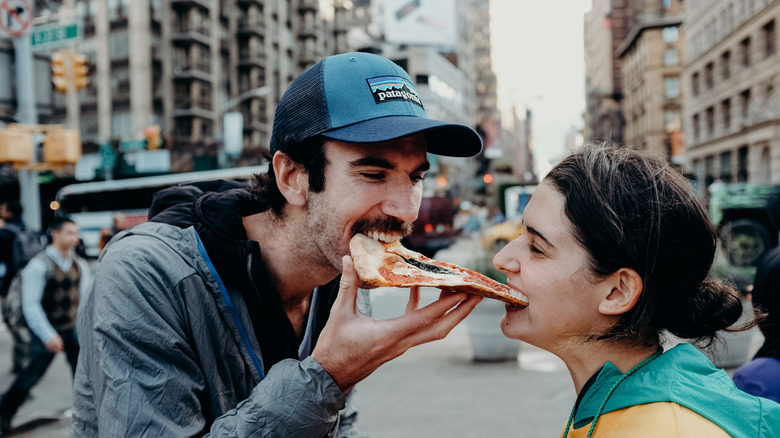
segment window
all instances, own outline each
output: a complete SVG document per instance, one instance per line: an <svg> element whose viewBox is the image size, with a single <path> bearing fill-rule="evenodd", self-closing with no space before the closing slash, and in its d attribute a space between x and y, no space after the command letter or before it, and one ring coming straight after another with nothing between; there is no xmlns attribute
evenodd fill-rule
<svg viewBox="0 0 780 438"><path fill-rule="evenodd" d="M706 124L707 134L711 137L714 133L714 107L708 107L706 110Z"/></svg>
<svg viewBox="0 0 780 438"><path fill-rule="evenodd" d="M750 66L750 37L744 39L740 42L741 58L741 65L746 68Z"/></svg>
<svg viewBox="0 0 780 438"><path fill-rule="evenodd" d="M763 27L764 49L764 53L765 57L771 57L775 52L775 41L776 37L775 26L775 22L776 21L772 20Z"/></svg>
<svg viewBox="0 0 780 438"><path fill-rule="evenodd" d="M666 66L673 66L678 65L679 61L677 49L673 48L669 48L665 50L665 55L664 62Z"/></svg>
<svg viewBox="0 0 780 438"><path fill-rule="evenodd" d="M700 123L699 116L700 115L696 114L693 117L692 121L693 129L693 136L694 140L698 140L700 136Z"/></svg>
<svg viewBox="0 0 780 438"><path fill-rule="evenodd" d="M748 150L749 150L747 146L741 146L737 151L738 164L737 175L737 182L747 182L748 170Z"/></svg>
<svg viewBox="0 0 780 438"><path fill-rule="evenodd" d="M720 154L720 178L722 182L727 183L731 182L731 151L727 151Z"/></svg>
<svg viewBox="0 0 780 438"><path fill-rule="evenodd" d="M678 28L676 27L667 27L662 30L662 38L664 42L674 42L678 40L679 36Z"/></svg>
<svg viewBox="0 0 780 438"><path fill-rule="evenodd" d="M740 94L742 102L741 103L741 109L742 125L747 127L750 105L751 93L749 88Z"/></svg>
<svg viewBox="0 0 780 438"><path fill-rule="evenodd" d="M669 109L664 112L665 126L665 132L673 132L681 130L680 123L680 111L675 109Z"/></svg>
<svg viewBox="0 0 780 438"><path fill-rule="evenodd" d="M729 79L730 75L730 51L725 51L721 56L721 75L724 80Z"/></svg>
<svg viewBox="0 0 780 438"><path fill-rule="evenodd" d="M711 62L705 65L705 74L704 79L706 88L709 89L713 88L714 83L713 76L714 68L714 64Z"/></svg>
<svg viewBox="0 0 780 438"><path fill-rule="evenodd" d="M668 77L664 79L665 93L666 98L673 99L678 98L680 93L679 82L679 77Z"/></svg>
<svg viewBox="0 0 780 438"><path fill-rule="evenodd" d="M692 92L694 96L698 96L700 91L699 84L699 73L694 73L692 76Z"/></svg>
<svg viewBox="0 0 780 438"><path fill-rule="evenodd" d="M721 108L723 119L723 123L724 131L727 132L730 130L731 116L730 114L731 110L731 103L730 99L724 99L721 104Z"/></svg>

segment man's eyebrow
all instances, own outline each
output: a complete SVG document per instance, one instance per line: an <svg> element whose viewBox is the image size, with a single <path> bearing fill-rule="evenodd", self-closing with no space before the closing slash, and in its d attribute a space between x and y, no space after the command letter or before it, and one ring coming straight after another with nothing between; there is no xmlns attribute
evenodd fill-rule
<svg viewBox="0 0 780 438"><path fill-rule="evenodd" d="M396 167L392 163L384 159L376 157L366 156L350 162L349 165L352 167L377 167L390 170L394 169Z"/></svg>
<svg viewBox="0 0 780 438"><path fill-rule="evenodd" d="M366 156L350 162L349 165L352 167L376 167L389 170L395 169L397 167L394 164L382 158L370 156ZM416 168L414 172L427 172L430 168L430 164L427 160Z"/></svg>
<svg viewBox="0 0 780 438"><path fill-rule="evenodd" d="M540 239L546 243L549 247L554 248L556 247L544 236L544 235L534 228L526 225L525 228L527 231Z"/></svg>

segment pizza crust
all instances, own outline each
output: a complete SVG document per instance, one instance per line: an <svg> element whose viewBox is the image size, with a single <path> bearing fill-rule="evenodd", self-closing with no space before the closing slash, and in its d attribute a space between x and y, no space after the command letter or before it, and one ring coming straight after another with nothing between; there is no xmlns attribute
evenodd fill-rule
<svg viewBox="0 0 780 438"><path fill-rule="evenodd" d="M432 259L403 247L400 242L386 243L372 239L362 234L357 234L351 239L350 246L351 255L363 288L390 287L409 287L413 286L434 287L449 291L461 291L520 305L527 305L527 300L520 294L512 290L507 286L485 276L478 272L463 268L454 264Z"/></svg>

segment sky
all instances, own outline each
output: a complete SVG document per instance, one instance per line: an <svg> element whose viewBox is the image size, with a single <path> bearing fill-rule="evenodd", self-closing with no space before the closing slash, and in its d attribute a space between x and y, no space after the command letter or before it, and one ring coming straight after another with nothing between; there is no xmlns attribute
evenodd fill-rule
<svg viewBox="0 0 780 438"><path fill-rule="evenodd" d="M572 126L579 128L583 127L582 114L585 108L583 26L584 14L591 9L591 0L491 0L491 30L493 64L498 82L498 102L501 109L511 108L512 102L529 107L533 114L533 140L537 164L545 168L544 161L555 161L562 156L565 137Z"/></svg>

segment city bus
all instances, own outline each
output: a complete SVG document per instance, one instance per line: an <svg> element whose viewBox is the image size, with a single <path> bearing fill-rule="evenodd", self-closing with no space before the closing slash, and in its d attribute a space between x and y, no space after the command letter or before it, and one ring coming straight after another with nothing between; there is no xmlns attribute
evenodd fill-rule
<svg viewBox="0 0 780 438"><path fill-rule="evenodd" d="M99 243L103 230L112 228L115 218L121 218L121 228L128 228L147 220L147 212L151 205L154 194L160 190L176 185L220 179L250 182L252 175L266 172L267 164L262 165L183 173L170 174L126 179L71 184L63 187L58 191L50 207L58 217L67 215L78 225L87 257L96 258L100 251Z"/></svg>

